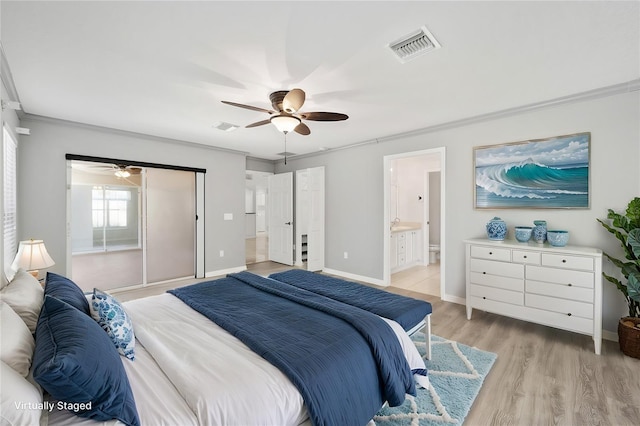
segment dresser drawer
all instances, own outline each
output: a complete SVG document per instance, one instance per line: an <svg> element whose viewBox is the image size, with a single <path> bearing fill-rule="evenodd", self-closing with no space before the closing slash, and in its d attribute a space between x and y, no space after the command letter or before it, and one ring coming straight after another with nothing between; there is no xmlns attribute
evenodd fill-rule
<svg viewBox="0 0 640 426"><path fill-rule="evenodd" d="M524 279L524 266L519 264L515 264L503 262L497 262L479 259L470 259L470 272L477 272L483 274L485 274Z"/></svg>
<svg viewBox="0 0 640 426"><path fill-rule="evenodd" d="M501 289L486 286L471 284L470 287L470 294L480 299L494 300L497 301L504 302L516 305L524 305L524 294L520 292Z"/></svg>
<svg viewBox="0 0 640 426"><path fill-rule="evenodd" d="M539 265L541 261L541 253L537 252L528 251L520 250L512 250L512 261L516 263L528 264L532 264Z"/></svg>
<svg viewBox="0 0 640 426"><path fill-rule="evenodd" d="M497 260L501 261L510 262L511 260L511 250L503 248L499 248L482 246L471 246L471 257L475 258Z"/></svg>
<svg viewBox="0 0 640 426"><path fill-rule="evenodd" d="M565 256L560 254L542 253L542 260L541 264L544 266L549 266L561 268L574 269L592 271L594 270L594 259L591 257L585 257L569 255Z"/></svg>
<svg viewBox="0 0 640 426"><path fill-rule="evenodd" d="M594 321L591 319L579 317L575 315L569 316L565 313L554 312L546 310L523 307L524 310L528 310L528 318L535 318L535 322L558 328L591 335L593 334Z"/></svg>
<svg viewBox="0 0 640 426"><path fill-rule="evenodd" d="M493 275L479 272L470 272L470 284L478 284L493 287L516 291L524 292L524 280L521 278L516 278Z"/></svg>
<svg viewBox="0 0 640 426"><path fill-rule="evenodd" d="M525 274L527 280L532 280L541 281L569 286L570 287L583 287L593 289L595 280L593 272L578 271L532 266L527 266Z"/></svg>
<svg viewBox="0 0 640 426"><path fill-rule="evenodd" d="M551 297L527 293L525 299L525 305L529 307L541 309L564 314L568 316L575 316L583 318L592 319L594 307L592 303L587 303L562 299ZM558 327L562 327L562 324L558 324Z"/></svg>
<svg viewBox="0 0 640 426"><path fill-rule="evenodd" d="M594 290L590 288L578 287L531 280L526 280L525 285L527 293L531 293L559 298L584 302L593 303L594 294Z"/></svg>

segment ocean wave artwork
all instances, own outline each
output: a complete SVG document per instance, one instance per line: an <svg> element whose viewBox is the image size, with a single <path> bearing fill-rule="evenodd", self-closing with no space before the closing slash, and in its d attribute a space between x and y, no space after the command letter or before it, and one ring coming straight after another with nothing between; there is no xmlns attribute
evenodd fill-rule
<svg viewBox="0 0 640 426"><path fill-rule="evenodd" d="M590 133L581 133L540 140L527 141L501 145L474 148L475 166L475 208L589 208L589 155Z"/></svg>

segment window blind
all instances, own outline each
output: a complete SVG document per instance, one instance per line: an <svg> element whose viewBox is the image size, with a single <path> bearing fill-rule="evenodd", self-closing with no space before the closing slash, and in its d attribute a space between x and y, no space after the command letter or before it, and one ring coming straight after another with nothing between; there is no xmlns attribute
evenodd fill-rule
<svg viewBox="0 0 640 426"><path fill-rule="evenodd" d="M3 237L4 242L3 253L4 254L3 265L4 272L7 277L11 278L15 272L10 269L17 250L17 148L17 144L15 140L7 129L3 126L3 165L4 175L3 180L4 184L3 215Z"/></svg>

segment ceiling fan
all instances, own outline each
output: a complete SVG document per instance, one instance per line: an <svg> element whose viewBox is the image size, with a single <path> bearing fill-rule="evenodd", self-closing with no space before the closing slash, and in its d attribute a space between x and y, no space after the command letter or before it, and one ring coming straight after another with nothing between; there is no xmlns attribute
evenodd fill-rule
<svg viewBox="0 0 640 426"><path fill-rule="evenodd" d="M341 113L329 112L300 112L306 97L304 90L296 88L289 91L278 91L274 92L269 95L273 110L227 101L221 102L229 105L256 111L264 112L270 115L270 118L247 125L246 128L250 128L260 126L271 123L280 131L286 134L291 131L304 135L308 135L311 133L310 129L302 120L319 121L342 121L348 119L347 115Z"/></svg>
<svg viewBox="0 0 640 426"><path fill-rule="evenodd" d="M100 174L107 175L112 174L119 178L126 178L132 176L138 175L142 172L142 167L138 166L122 164L108 163L81 162L79 161L74 163L73 167L76 167L81 170L94 174Z"/></svg>
<svg viewBox="0 0 640 426"><path fill-rule="evenodd" d="M143 169L141 167L128 165L116 165L114 164L112 169L114 170L114 175L118 177L126 178L132 175L139 175Z"/></svg>

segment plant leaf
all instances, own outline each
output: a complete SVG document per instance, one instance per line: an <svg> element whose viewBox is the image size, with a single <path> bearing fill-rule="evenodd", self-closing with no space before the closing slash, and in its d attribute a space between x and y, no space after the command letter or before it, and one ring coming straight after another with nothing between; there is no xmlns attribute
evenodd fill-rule
<svg viewBox="0 0 640 426"><path fill-rule="evenodd" d="M627 291L627 287L623 285L621 281L616 278L603 273L603 276L609 281L615 285L622 292L626 299L628 296Z"/></svg>
<svg viewBox="0 0 640 426"><path fill-rule="evenodd" d="M640 228L637 228L630 231L627 237L627 243L631 248L631 250L636 260L640 258Z"/></svg>
<svg viewBox="0 0 640 426"><path fill-rule="evenodd" d="M629 275L627 286L627 294L629 298L637 302L640 302L640 273L635 273Z"/></svg>
<svg viewBox="0 0 640 426"><path fill-rule="evenodd" d="M636 197L630 201L627 207L626 213L626 217L627 217L632 228L640 228L640 197Z"/></svg>

